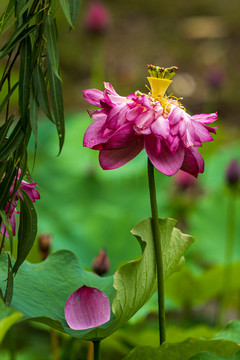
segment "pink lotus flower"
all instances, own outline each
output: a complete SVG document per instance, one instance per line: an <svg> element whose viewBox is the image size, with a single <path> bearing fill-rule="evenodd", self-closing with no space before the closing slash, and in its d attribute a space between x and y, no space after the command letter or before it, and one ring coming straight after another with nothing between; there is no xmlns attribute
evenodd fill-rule
<svg viewBox="0 0 240 360"><path fill-rule="evenodd" d="M23 180L22 181L17 192L13 195L13 199L7 202L5 210L5 212L8 216L8 220L11 226L13 234L14 237L16 232L16 227L15 214L19 214L20 212L16 210L16 209L18 202L19 197L21 197L22 199L21 190L22 190L26 193L33 203L37 200L35 199L40 199L40 195L38 191L36 189L36 183L31 184ZM5 225L6 224L2 223L0 233L4 234L5 231L5 237L9 237L9 235L7 231L6 230ZM9 194L10 196L13 192L15 183L15 179L13 183L11 186ZM19 170L18 179L21 172L20 168Z"/></svg>
<svg viewBox="0 0 240 360"><path fill-rule="evenodd" d="M204 171L204 161L196 147L201 147L202 143L214 140L210 133L215 133L216 127L206 126L217 119L217 113L201 114L190 116L179 102L164 95L165 91L156 90L152 81L159 80L167 82L166 87L172 82L168 79L148 78L152 87L152 92L147 95L138 91L125 97L118 95L110 83L104 83L105 90L89 89L83 91L84 98L91 104L101 108L97 110L89 111L90 117L95 120L87 129L84 136L83 145L99 151L99 161L102 168L106 170L119 168L134 158L144 149L154 166L161 172L169 176L175 174L180 169L196 177Z"/></svg>
<svg viewBox="0 0 240 360"><path fill-rule="evenodd" d="M106 294L98 289L84 285L70 295L67 300L65 306L65 317L68 324L71 329L78 330L83 330L99 326L105 323L110 320L111 311L110 307L110 303L108 298Z"/></svg>

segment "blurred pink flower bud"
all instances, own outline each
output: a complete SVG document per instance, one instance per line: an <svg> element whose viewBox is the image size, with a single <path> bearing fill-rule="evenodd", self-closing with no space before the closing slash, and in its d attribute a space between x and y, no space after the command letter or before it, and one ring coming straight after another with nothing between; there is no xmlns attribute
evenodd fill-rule
<svg viewBox="0 0 240 360"><path fill-rule="evenodd" d="M110 265L109 259L108 257L105 249L102 249L95 259L93 260L92 267L95 273L101 276L105 274L109 271Z"/></svg>
<svg viewBox="0 0 240 360"><path fill-rule="evenodd" d="M50 252L50 251L52 244L52 238L51 234L47 233L42 233L38 235L38 243L39 249L41 253L42 257L43 260L47 258Z"/></svg>
<svg viewBox="0 0 240 360"><path fill-rule="evenodd" d="M177 189L181 190L179 191L184 191L188 189L193 188L195 185L196 187L196 178L192 176L188 173L181 171L179 171L175 176L175 182Z"/></svg>
<svg viewBox="0 0 240 360"><path fill-rule="evenodd" d="M100 1L92 1L89 6L86 12L85 17L84 25L86 30L92 33L101 33L105 31L108 27L110 23L111 19L111 16L109 11L105 5Z"/></svg>
<svg viewBox="0 0 240 360"><path fill-rule="evenodd" d="M68 298L65 305L65 317L68 324L71 329L78 330L83 330L99 326L105 323L110 320L111 312L110 303L108 298L106 294L98 289L84 285L71 294Z"/></svg>
<svg viewBox="0 0 240 360"><path fill-rule="evenodd" d="M228 164L226 170L226 180L229 186L236 186L240 179L240 167L239 163L237 159L232 159Z"/></svg>

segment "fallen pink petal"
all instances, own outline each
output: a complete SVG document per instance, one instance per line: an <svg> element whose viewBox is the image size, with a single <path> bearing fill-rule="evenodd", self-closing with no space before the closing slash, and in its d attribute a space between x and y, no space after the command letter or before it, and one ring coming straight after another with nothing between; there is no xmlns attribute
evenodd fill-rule
<svg viewBox="0 0 240 360"><path fill-rule="evenodd" d="M78 330L83 330L99 326L109 321L110 320L111 312L110 303L107 295L103 292L96 288L84 285L70 295L67 300L65 306L65 317L68 325L71 329Z"/></svg>

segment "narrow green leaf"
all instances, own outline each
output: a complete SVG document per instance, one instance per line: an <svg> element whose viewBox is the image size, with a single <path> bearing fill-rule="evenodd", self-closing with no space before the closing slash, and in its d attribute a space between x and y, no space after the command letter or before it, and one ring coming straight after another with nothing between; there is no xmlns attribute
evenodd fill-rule
<svg viewBox="0 0 240 360"><path fill-rule="evenodd" d="M49 104L46 83L40 65L36 65L34 69L33 76L33 80L36 96L39 104L46 116L53 122L53 120L50 109Z"/></svg>
<svg viewBox="0 0 240 360"><path fill-rule="evenodd" d="M0 127L0 149L3 143L4 144L6 141L6 137L10 128L12 124L14 119L14 115L10 115L12 116Z"/></svg>
<svg viewBox="0 0 240 360"><path fill-rule="evenodd" d="M79 12L80 7L81 3L81 0L69 0L69 4L71 17L72 24L75 25Z"/></svg>
<svg viewBox="0 0 240 360"><path fill-rule="evenodd" d="M36 237L37 231L37 215L32 202L30 198L22 191L21 191L23 199L20 196L20 222L18 236L18 243L17 258L15 263L13 267L13 273L16 273L18 269L23 262L26 258L34 243Z"/></svg>
<svg viewBox="0 0 240 360"><path fill-rule="evenodd" d="M17 30L15 32L12 36L8 41L5 46L1 49L0 54L0 59L2 58L11 52L17 45L31 34L39 25L35 25L31 26L25 30L26 24L23 25L25 26L22 26ZM20 30L21 28L21 32Z"/></svg>
<svg viewBox="0 0 240 360"><path fill-rule="evenodd" d="M22 44L20 54L20 62L19 85L19 108L21 119L22 124L26 127L27 119L28 108L30 100L30 90L32 73L31 64L31 45L30 38L28 37L22 41Z"/></svg>
<svg viewBox="0 0 240 360"><path fill-rule="evenodd" d="M55 18L58 7L58 1L56 0L51 0L50 8L51 12L53 18Z"/></svg>
<svg viewBox="0 0 240 360"><path fill-rule="evenodd" d="M4 297L4 301L6 305L6 306L10 306L12 300L13 294L13 272L11 260L9 253L7 253L8 257L8 272L7 285Z"/></svg>
<svg viewBox="0 0 240 360"><path fill-rule="evenodd" d="M4 31L9 21L14 13L14 10L15 0L10 0L6 9L3 13L0 18L0 33L1 35Z"/></svg>
<svg viewBox="0 0 240 360"><path fill-rule="evenodd" d="M57 38L57 28L56 23L50 15L47 15L45 23L45 34L47 42L47 54L55 75L60 79L59 70L59 59L57 43L58 43Z"/></svg>
<svg viewBox="0 0 240 360"><path fill-rule="evenodd" d="M20 16L20 12L23 8L24 6L25 0L16 0L15 3L15 16L19 18Z"/></svg>
<svg viewBox="0 0 240 360"><path fill-rule="evenodd" d="M12 132L8 139L0 148L0 161L6 160L8 156L15 150L22 140L24 136L24 133L22 129L21 122L19 121Z"/></svg>
<svg viewBox="0 0 240 360"><path fill-rule="evenodd" d="M59 154L60 154L64 143L65 133L64 109L63 102L62 89L62 85L60 80L56 75L53 70L49 57L47 55L47 63L49 79L50 93L55 121L58 133L59 141Z"/></svg>
<svg viewBox="0 0 240 360"><path fill-rule="evenodd" d="M0 113L2 112L5 106L13 93L18 85L18 81L10 90L5 97L3 101L0 106Z"/></svg>
<svg viewBox="0 0 240 360"><path fill-rule="evenodd" d="M60 3L65 16L68 22L71 27L72 29L73 27L73 25L71 17L69 2L69 0L60 0Z"/></svg>
<svg viewBox="0 0 240 360"><path fill-rule="evenodd" d="M12 255L13 245L13 233L12 228L8 219L7 215L4 210L0 210L0 215L5 225L6 230L8 234L10 242L10 249Z"/></svg>
<svg viewBox="0 0 240 360"><path fill-rule="evenodd" d="M17 175L17 171L16 166L15 166L13 161L12 160L4 162L3 166L2 166L5 170L3 174L2 180L0 183L0 208L4 210L5 210L6 203L9 198L9 194L10 188L13 182L16 175Z"/></svg>
<svg viewBox="0 0 240 360"><path fill-rule="evenodd" d="M38 119L39 105L36 96L37 96L36 93L35 89L32 85L30 95L30 120L31 126L35 140L35 143L37 143L38 139Z"/></svg>
<svg viewBox="0 0 240 360"><path fill-rule="evenodd" d="M24 315L15 309L5 306L6 305L2 302L4 301L0 299L0 345L7 331Z"/></svg>
<svg viewBox="0 0 240 360"><path fill-rule="evenodd" d="M21 3L21 0L19 2L17 17L19 18L23 15L26 10L30 10L32 3L33 5L34 0L28 0L25 4L24 6L24 2L26 1L24 0L22 0L22 2L23 4L19 4Z"/></svg>

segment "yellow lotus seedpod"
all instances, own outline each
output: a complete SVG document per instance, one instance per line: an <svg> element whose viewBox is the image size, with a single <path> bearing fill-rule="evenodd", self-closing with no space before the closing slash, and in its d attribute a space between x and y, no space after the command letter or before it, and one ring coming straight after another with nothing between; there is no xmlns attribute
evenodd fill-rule
<svg viewBox="0 0 240 360"><path fill-rule="evenodd" d="M153 97L164 96L165 93L172 81L170 80L175 74L178 70L178 66L173 66L169 68L166 68L148 64L147 67L149 72L151 76L147 78L151 86L151 92Z"/></svg>
<svg viewBox="0 0 240 360"><path fill-rule="evenodd" d="M165 93L169 86L172 82L172 80L166 79L157 78L151 77L147 77L148 80L150 84L151 88L151 92L153 97L164 96Z"/></svg>

